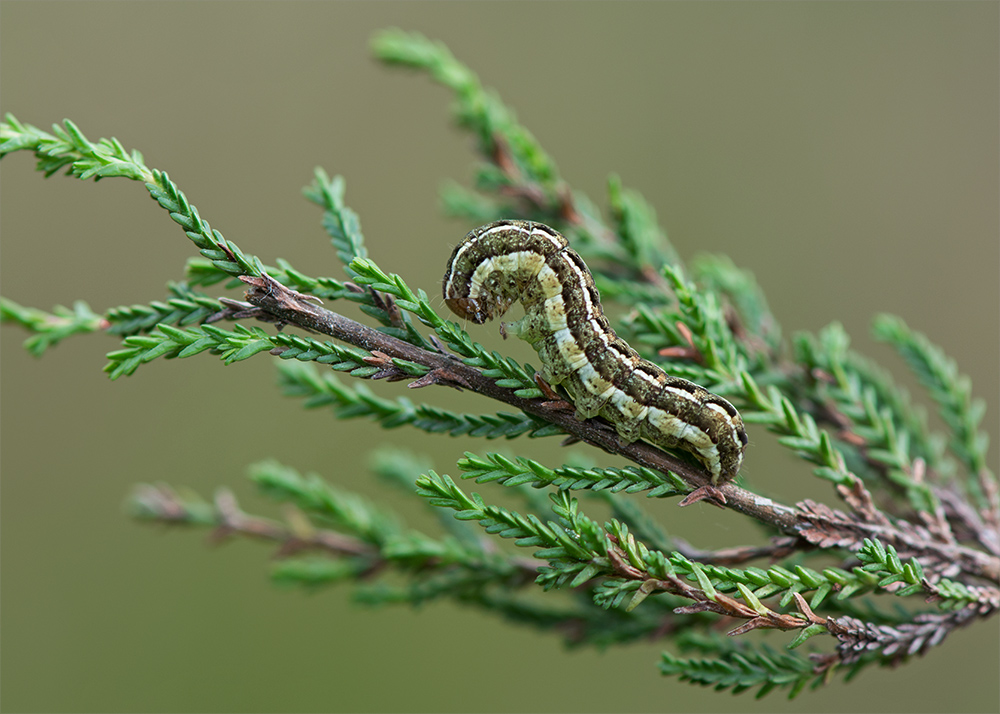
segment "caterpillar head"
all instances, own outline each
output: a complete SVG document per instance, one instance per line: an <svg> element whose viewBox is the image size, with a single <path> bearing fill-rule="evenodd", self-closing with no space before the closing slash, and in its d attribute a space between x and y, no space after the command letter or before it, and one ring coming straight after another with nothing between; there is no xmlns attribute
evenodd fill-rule
<svg viewBox="0 0 1000 714"><path fill-rule="evenodd" d="M442 284L443 297L450 310L460 317L477 324L502 316L515 301L524 298L524 290L541 268L547 257L564 249L567 245L565 238L546 226L528 221L502 220L485 225L470 232L453 250Z"/></svg>
<svg viewBox="0 0 1000 714"><path fill-rule="evenodd" d="M491 311L489 302L482 302L474 298L468 297L445 297L445 303L453 313L476 324L481 324L493 318L492 309Z"/></svg>

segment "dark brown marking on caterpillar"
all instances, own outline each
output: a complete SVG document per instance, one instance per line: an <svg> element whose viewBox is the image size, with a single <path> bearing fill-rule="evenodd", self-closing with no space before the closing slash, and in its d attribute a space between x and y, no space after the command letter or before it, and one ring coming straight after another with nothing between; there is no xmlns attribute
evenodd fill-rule
<svg viewBox="0 0 1000 714"><path fill-rule="evenodd" d="M593 278L587 266L562 235L544 224L526 221L496 221L470 232L454 250L442 283L445 302L454 313L479 325L504 314L515 300L520 300L526 313L522 319L505 326L506 331L526 340L537 352L543 364L542 377L553 385L562 384L570 395L581 420L600 415L616 426L619 436L628 443L641 438L659 447L684 449L698 459L710 474L712 486L733 480L740 468L748 439L740 414L728 401L687 380L668 375L657 365L642 358L614 332L605 316Z"/></svg>

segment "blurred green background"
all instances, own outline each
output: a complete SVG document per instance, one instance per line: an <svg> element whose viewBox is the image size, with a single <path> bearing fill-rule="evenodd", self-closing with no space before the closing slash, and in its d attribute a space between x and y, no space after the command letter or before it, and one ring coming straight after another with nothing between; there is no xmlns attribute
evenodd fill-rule
<svg viewBox="0 0 1000 714"><path fill-rule="evenodd" d="M996 439L998 420L998 4L991 2L558 3L354 2L6 2L0 6L0 108L42 128L69 116L91 138L114 136L174 178L213 226L268 263L280 255L311 274L341 275L314 208L299 195L316 164L347 177L347 203L360 213L372 258L433 294L450 249L471 226L441 216L436 193L442 181L471 177L471 141L449 123L449 94L426 79L376 65L367 46L373 31L394 25L442 40L505 98L559 164L565 178L601 204L610 171L650 199L681 255L722 251L756 274L787 334L842 320L857 346L896 370L900 362L867 335L873 313L893 311L947 349L990 405L983 427ZM21 351L22 332L2 329L2 707L4 711L997 711L997 621L958 632L929 655L896 670L875 669L794 700L718 694L657 675L658 643L568 652L557 639L449 605L371 610L352 605L347 587L306 595L268 583L268 548L244 542L209 548L201 535L138 525L123 514L121 504L135 482L166 481L208 494L220 484L234 489L250 511L267 509L244 478L245 465L269 455L423 518L418 503L375 482L365 472L371 450L389 442L433 455L439 471L453 473L461 451L486 445L335 421L279 396L266 355L225 369L211 357L145 366L133 377L110 384L100 370L115 342L99 336L74 339L37 361ZM2 161L2 294L24 304L48 308L83 298L96 309L162 298L165 281L178 278L193 247L139 185L122 180L88 183L36 174L28 154ZM759 490L790 501L807 496L833 500L831 492L756 430L744 473ZM736 515L700 505L683 514L668 502L652 505L675 532L701 546L739 544L760 536ZM469 396L424 389L417 397L461 409L482 410ZM555 465L562 454L554 443L532 442L522 450ZM375 385L387 397L407 391L398 383Z"/></svg>

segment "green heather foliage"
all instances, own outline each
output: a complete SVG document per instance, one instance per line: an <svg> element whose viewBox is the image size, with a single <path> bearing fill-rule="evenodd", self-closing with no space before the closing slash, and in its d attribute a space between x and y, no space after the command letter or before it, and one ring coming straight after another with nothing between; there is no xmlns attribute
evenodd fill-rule
<svg viewBox="0 0 1000 714"><path fill-rule="evenodd" d="M644 456L604 443L636 463L615 469L549 464L488 451L466 452L456 462L458 478L434 472L422 456L383 450L372 467L386 481L416 495L439 517L440 533L422 534L382 507L315 476L272 461L251 465L250 478L266 496L293 506L288 522L243 513L230 492L220 489L210 501L163 486L139 485L129 503L136 518L215 529L224 534L274 541L280 548L273 580L312 589L352 581L358 602L380 604L449 599L471 604L526 626L552 630L572 645L605 647L658 636L672 648L660 661L661 673L731 692L785 690L789 696L873 664L895 664L938 645L955 627L994 615L1000 606L997 478L987 469L987 437L979 428L984 409L950 357L895 316L877 316L874 333L897 350L936 403L946 431L937 434L887 371L853 351L840 324L793 337L789 349L755 279L724 256L704 256L686 268L670 245L651 205L614 175L608 181L608 219L588 197L566 185L551 158L504 104L443 46L417 35L390 30L375 37L373 49L380 61L425 72L455 93L455 120L475 136L482 159L473 189L452 185L444 190L444 208L473 226L501 217L544 221L564 233L590 264L604 300L624 307L617 329L645 356L733 401L747 421L763 425L815 475L832 483L838 508L808 500L786 505L756 498L741 483L722 486L725 505L759 521L765 532L761 543L706 552L675 538L636 499L683 497L705 481L684 457L647 448ZM139 151L127 152L115 139L92 142L69 120L47 132L8 116L0 126L0 154L32 151L46 176L61 170L77 178L139 180L197 248L181 281L168 285L165 299L95 312L82 301L49 313L1 299L2 322L19 324L31 334L24 346L36 356L75 334L102 332L121 340L105 368L112 380L132 374L149 361L213 353L227 366L266 352L276 360L282 391L310 408L329 407L339 419L366 418L387 429L407 426L433 433L489 439L558 436L599 444L603 427L570 421L535 380L535 368L486 349L435 309L426 293L368 259L359 218L345 203L345 180L318 169L304 196L323 210L322 220L347 279L308 276L281 259L267 266L210 227L165 172L147 167ZM383 399L350 378L460 385L482 394L485 413L464 415L400 397ZM313 297L328 305L357 302L369 328L319 307ZM210 297L204 289L222 283L226 289L249 289L244 299ZM502 489L512 489L521 510L489 502ZM591 505L611 509L606 523L585 515ZM273 323L312 326L309 333L281 332ZM783 629L764 644L755 629ZM504 401L509 410L492 411L490 398ZM267 299L284 295L285 309ZM461 481L482 485L482 495Z"/></svg>

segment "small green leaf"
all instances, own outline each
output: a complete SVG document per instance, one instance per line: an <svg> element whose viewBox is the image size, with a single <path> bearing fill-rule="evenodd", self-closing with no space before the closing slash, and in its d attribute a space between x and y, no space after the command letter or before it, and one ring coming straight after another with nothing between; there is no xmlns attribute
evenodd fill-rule
<svg viewBox="0 0 1000 714"><path fill-rule="evenodd" d="M273 348L273 342L268 338L261 338L245 345L229 356L224 361L226 365L247 359L260 352Z"/></svg>
<svg viewBox="0 0 1000 714"><path fill-rule="evenodd" d="M795 649L812 637L820 634L827 633L827 628L820 624L811 624L803 629L787 646L788 649Z"/></svg>
<svg viewBox="0 0 1000 714"><path fill-rule="evenodd" d="M715 601L717 596L716 591L710 579L700 564L694 561L690 561L691 570L695 577L701 589L709 600Z"/></svg>

